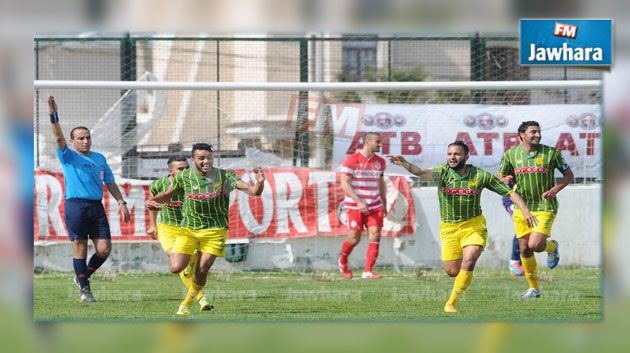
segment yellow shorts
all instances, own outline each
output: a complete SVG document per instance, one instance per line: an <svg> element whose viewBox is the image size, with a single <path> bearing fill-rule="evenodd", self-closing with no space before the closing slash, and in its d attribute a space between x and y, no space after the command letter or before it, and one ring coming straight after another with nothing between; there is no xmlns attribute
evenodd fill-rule
<svg viewBox="0 0 630 353"><path fill-rule="evenodd" d="M455 260L463 258L463 247L470 245L478 245L485 249L487 236L486 219L481 215L462 222L452 223L440 222L440 237L442 245L441 248L442 261L446 261Z"/></svg>
<svg viewBox="0 0 630 353"><path fill-rule="evenodd" d="M192 255L195 249L197 249L203 253L208 253L220 257L225 257L225 246L227 234L227 229L207 229L193 230L188 228L182 227L182 230L174 245L173 252Z"/></svg>
<svg viewBox="0 0 630 353"><path fill-rule="evenodd" d="M178 226L174 226L163 224L158 224L157 229L158 239L164 251L166 252L174 246L177 238L181 233L183 228Z"/></svg>
<svg viewBox="0 0 630 353"><path fill-rule="evenodd" d="M542 212L536 211L530 212L538 219L538 223L535 227L531 228L527 225L523 214L520 209L515 209L512 217L514 222L515 227L515 231L517 238L521 238L526 235L532 232L536 232L541 233L548 237L551 235L551 229L556 217L556 213L548 212Z"/></svg>

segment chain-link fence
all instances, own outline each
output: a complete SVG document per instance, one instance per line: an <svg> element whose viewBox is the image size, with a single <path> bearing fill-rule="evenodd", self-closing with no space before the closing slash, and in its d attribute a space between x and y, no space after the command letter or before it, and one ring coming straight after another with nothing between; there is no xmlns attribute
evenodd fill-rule
<svg viewBox="0 0 630 353"><path fill-rule="evenodd" d="M271 163L280 166L305 166L330 169L332 165L332 138L330 117L312 119L308 114L324 101L367 104L466 104L511 105L600 104L601 91L589 89L567 89L563 90L469 90L309 92L305 91L131 91L122 99L123 91L111 90L37 90L35 104L36 153L34 165L47 169L56 168L52 133L47 127L46 96L54 93L61 107L64 130L81 125L93 130L95 146L112 151L116 172L128 178L149 179L164 174L166 166L164 162L170 155L188 151L195 142L203 141L213 144L218 166L229 166L245 157L249 147L265 153ZM374 36L233 38L183 37L145 37L128 35L121 37L35 37L35 71L37 80L136 80L238 82L326 82L477 81L566 80L599 79L600 70L564 67L525 67L518 64L518 40L514 38L475 35L455 37L382 37ZM577 182L592 180L578 177ZM545 119L542 112L536 119Z"/></svg>

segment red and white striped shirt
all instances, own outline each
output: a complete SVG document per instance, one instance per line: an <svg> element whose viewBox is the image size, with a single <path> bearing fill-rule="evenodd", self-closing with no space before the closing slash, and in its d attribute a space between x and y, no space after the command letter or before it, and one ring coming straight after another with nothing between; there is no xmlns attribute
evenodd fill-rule
<svg viewBox="0 0 630 353"><path fill-rule="evenodd" d="M374 154L369 159L360 152L356 152L346 158L338 170L341 174L351 175L351 186L354 191L368 207L369 210L374 210L382 207L382 200L379 185L379 181L384 171L386 163L384 159ZM346 196L344 200L346 209L358 209L357 204L352 198Z"/></svg>

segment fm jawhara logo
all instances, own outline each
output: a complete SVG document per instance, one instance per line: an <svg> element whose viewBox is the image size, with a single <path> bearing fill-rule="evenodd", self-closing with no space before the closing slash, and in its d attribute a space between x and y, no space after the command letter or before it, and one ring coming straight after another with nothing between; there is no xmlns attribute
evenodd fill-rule
<svg viewBox="0 0 630 353"><path fill-rule="evenodd" d="M524 19L520 20L520 65L611 65L613 53L612 42L612 20L581 20L561 19L555 20L547 19L543 20Z"/></svg>

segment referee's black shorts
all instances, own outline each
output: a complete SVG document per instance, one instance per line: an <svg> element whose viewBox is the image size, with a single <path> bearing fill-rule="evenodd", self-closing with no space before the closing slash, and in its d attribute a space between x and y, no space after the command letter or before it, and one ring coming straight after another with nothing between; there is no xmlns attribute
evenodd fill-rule
<svg viewBox="0 0 630 353"><path fill-rule="evenodd" d="M106 214L101 200L78 199L74 198L65 200L65 220L70 239L73 241L78 239L85 240L89 238L111 239L110 229Z"/></svg>

